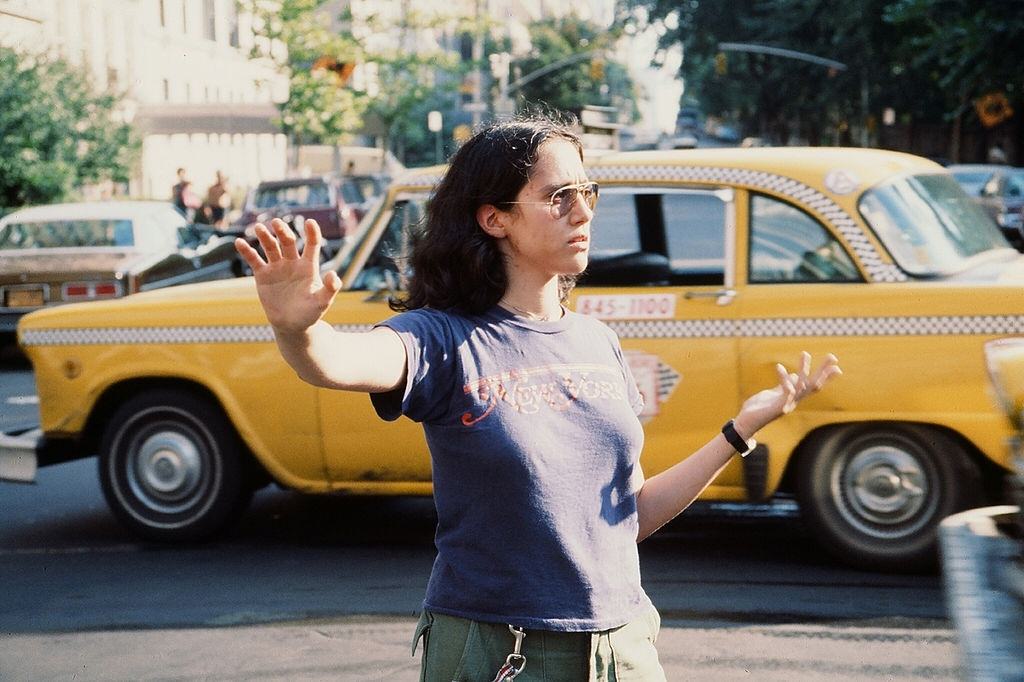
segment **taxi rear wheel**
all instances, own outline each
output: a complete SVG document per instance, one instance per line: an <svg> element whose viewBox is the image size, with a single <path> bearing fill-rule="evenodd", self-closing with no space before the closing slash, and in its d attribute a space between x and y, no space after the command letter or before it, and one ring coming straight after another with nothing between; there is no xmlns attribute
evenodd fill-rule
<svg viewBox="0 0 1024 682"><path fill-rule="evenodd" d="M121 522L146 538L157 540L202 540L222 529L246 506L252 494L252 487L246 484L243 462L244 447L219 406L207 397L180 390L162 389L136 395L119 407L111 417L101 442L99 465L102 488L108 504Z"/></svg>
<svg viewBox="0 0 1024 682"><path fill-rule="evenodd" d="M844 562L875 570L915 571L934 567L937 556L937 528L943 518L976 503L980 489L980 473L957 442L941 431L917 425L861 425L837 430L805 450L798 464L798 494L803 517L820 542Z"/></svg>

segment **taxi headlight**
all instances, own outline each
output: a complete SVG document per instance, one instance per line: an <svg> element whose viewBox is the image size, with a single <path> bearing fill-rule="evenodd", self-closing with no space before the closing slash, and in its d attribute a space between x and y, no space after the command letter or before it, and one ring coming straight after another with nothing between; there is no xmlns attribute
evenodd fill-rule
<svg viewBox="0 0 1024 682"><path fill-rule="evenodd" d="M991 383L997 399L1003 410L1018 431L1024 430L1024 338L1007 338L987 342L984 349L987 367Z"/></svg>

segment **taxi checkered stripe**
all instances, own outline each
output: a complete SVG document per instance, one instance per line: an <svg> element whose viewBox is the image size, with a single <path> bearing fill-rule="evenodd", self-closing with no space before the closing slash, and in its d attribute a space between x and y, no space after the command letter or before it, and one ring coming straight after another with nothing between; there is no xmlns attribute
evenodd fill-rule
<svg viewBox="0 0 1024 682"><path fill-rule="evenodd" d="M817 190L793 179L763 171L755 171L737 168L696 166L690 167L655 165L597 166L590 169L590 175L595 181L610 180L631 180L657 182L708 182L739 185L767 190L787 196L811 208L817 212L843 236L873 281L882 282L906 281L907 276L894 264L884 262L874 245L858 224L835 202Z"/></svg>
<svg viewBox="0 0 1024 682"><path fill-rule="evenodd" d="M1004 334L1024 332L1024 316L917 316L910 317L774 318L735 320L663 320L607 321L608 325L622 338L698 338L721 337L791 337L824 336L914 336Z"/></svg>
<svg viewBox="0 0 1024 682"><path fill-rule="evenodd" d="M605 322L622 338L711 338L744 337L970 335L1024 333L1024 316L985 316L842 317L836 318L772 318L733 320L609 320ZM199 343L261 343L274 341L272 330L268 325L202 326L124 328L33 329L22 332L22 343L27 346L192 344ZM333 325L339 331L369 331L373 325ZM669 384L677 380L662 368L659 372L659 381Z"/></svg>
<svg viewBox="0 0 1024 682"><path fill-rule="evenodd" d="M26 346L116 345L184 344L203 343L260 343L274 341L273 331L269 325L197 326L119 328L30 329L22 332L21 343ZM339 331L368 331L371 325L334 325Z"/></svg>

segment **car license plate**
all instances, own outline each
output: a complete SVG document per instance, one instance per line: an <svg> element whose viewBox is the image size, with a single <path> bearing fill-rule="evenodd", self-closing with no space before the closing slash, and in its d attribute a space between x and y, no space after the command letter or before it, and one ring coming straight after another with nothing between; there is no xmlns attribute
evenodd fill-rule
<svg viewBox="0 0 1024 682"><path fill-rule="evenodd" d="M44 305L44 291L40 288L38 289L16 289L7 291L5 303L7 307L38 307Z"/></svg>

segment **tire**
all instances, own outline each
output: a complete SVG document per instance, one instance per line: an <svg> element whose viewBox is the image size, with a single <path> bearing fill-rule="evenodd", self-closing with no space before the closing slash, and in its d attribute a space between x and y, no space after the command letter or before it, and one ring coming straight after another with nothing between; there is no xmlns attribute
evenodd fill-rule
<svg viewBox="0 0 1024 682"><path fill-rule="evenodd" d="M244 446L218 404L206 397L182 390L162 389L138 394L123 404L114 412L102 437L99 460L99 472L104 496L113 513L124 525L145 538L160 541L189 541L206 539L224 528L244 510L252 495L252 487L246 484Z"/></svg>
<svg viewBox="0 0 1024 682"><path fill-rule="evenodd" d="M806 449L798 462L797 481L801 515L820 543L843 562L871 570L916 571L934 569L937 559L937 528L945 517L973 505L980 495L980 474L961 446L941 431L921 426L875 424L846 427L836 430Z"/></svg>

